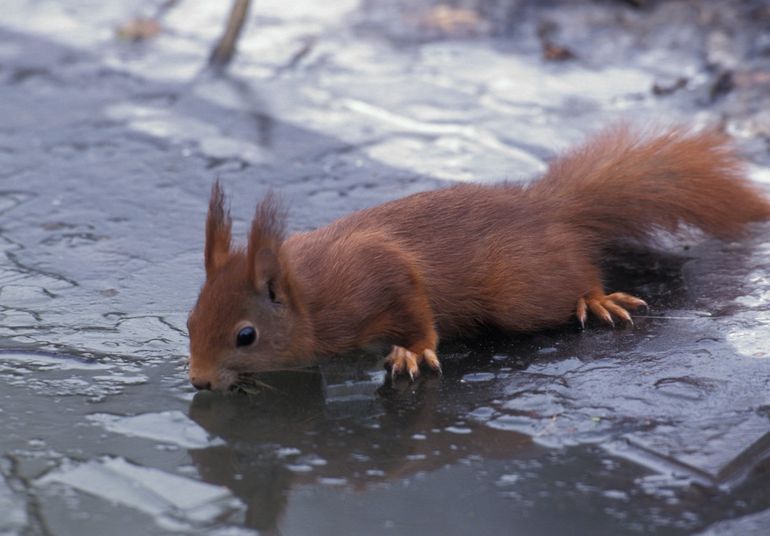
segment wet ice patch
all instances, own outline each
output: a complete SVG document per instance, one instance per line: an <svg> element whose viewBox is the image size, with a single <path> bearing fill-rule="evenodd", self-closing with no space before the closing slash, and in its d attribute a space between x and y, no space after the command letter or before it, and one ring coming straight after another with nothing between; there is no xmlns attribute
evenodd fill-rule
<svg viewBox="0 0 770 536"><path fill-rule="evenodd" d="M114 368L110 365L68 356L60 356L45 354L32 354L13 352L7 353L0 353L0 367L9 366L17 370L25 369L31 371L56 370L60 371L81 370L85 371L90 370L108 370Z"/></svg>
<svg viewBox="0 0 770 536"><path fill-rule="evenodd" d="M394 112L383 106L378 106L359 99L345 99L341 106L350 112L352 121L375 123L378 131L389 131L400 134L365 149L367 155L393 167L406 168L423 174L432 175L451 180L498 180L508 178L499 175L501 169L515 167L519 178L532 176L546 170L543 161L526 151L505 143L494 132L469 125L459 124L449 121L422 121ZM494 160L490 167L480 168L478 154L487 154L486 160ZM425 137L433 138L426 142Z"/></svg>
<svg viewBox="0 0 770 536"><path fill-rule="evenodd" d="M766 534L769 526L770 528L770 509L765 511L735 519L720 522L713 525L704 531L698 534L698 536L723 536L746 535L759 535Z"/></svg>
<svg viewBox="0 0 770 536"><path fill-rule="evenodd" d="M343 404L360 401L367 402L372 400L377 387L382 384L382 380L376 379L371 380L347 381L340 383L327 383L325 387L325 401L327 405L338 404Z"/></svg>
<svg viewBox="0 0 770 536"><path fill-rule="evenodd" d="M736 351L745 356L755 358L770 358L770 350L767 345L770 338L770 310L761 312L736 315L736 319L740 320L735 327L729 330L725 337L727 341L735 347Z"/></svg>
<svg viewBox="0 0 770 536"><path fill-rule="evenodd" d="M3 19L3 25L17 28L18 31L50 36L55 39L70 46L81 47L95 46L111 37L111 29L107 25L99 26L103 19L95 23L94 18L105 17L112 15L120 16L115 11L117 5L108 7L104 10L91 9L87 23L65 5L52 1L37 2L34 6L20 0L9 0L3 4L7 12ZM101 3L92 4L93 9L98 7Z"/></svg>
<svg viewBox="0 0 770 536"><path fill-rule="evenodd" d="M73 356L37 353L6 352L0 354L0 376L4 377L8 385L12 385L47 396L85 396L91 401L99 401L110 395L122 392L126 382L110 380L108 375L94 375L114 370L116 365L109 364Z"/></svg>
<svg viewBox="0 0 770 536"><path fill-rule="evenodd" d="M132 464L122 458L103 458L78 465L66 466L45 475L36 481L38 487L44 488L54 484L61 484L117 504L123 505L153 516L159 525L169 530L189 530L189 525L181 523L179 518L199 523L211 522L230 512L240 509L240 502L235 500L226 488L204 483L188 478Z"/></svg>
<svg viewBox="0 0 770 536"><path fill-rule="evenodd" d="M187 341L172 324L167 321L165 316L149 315L132 316L122 313L113 312L108 314L83 319L83 328L65 332L58 336L57 342L72 347L83 348L87 340L87 348L92 352L103 355L124 355L141 356L142 367L152 364L161 364L167 362L170 350L175 350L186 345ZM120 367L127 373L132 372L124 366Z"/></svg>
<svg viewBox="0 0 770 536"><path fill-rule="evenodd" d="M322 477L318 479L318 483L323 485L330 486L343 486L347 484L348 480L344 478Z"/></svg>
<svg viewBox="0 0 770 536"><path fill-rule="evenodd" d="M229 158L243 160L252 164L265 163L268 159L268 154L261 148L250 140L235 138L224 134L215 126L209 122L186 116L164 109L125 103L110 105L105 111L105 115L112 119L126 121L130 128L154 137L178 143L193 142L197 144L201 152L212 158Z"/></svg>
<svg viewBox="0 0 770 536"><path fill-rule="evenodd" d="M659 379L655 384L656 389L663 395L676 399L676 398L693 401L705 400L711 392L719 386L707 379L703 379L694 377L672 377Z"/></svg>
<svg viewBox="0 0 770 536"><path fill-rule="evenodd" d="M276 451L276 455L279 459L298 456L302 453L299 449L291 447L286 447L284 448L280 448Z"/></svg>
<svg viewBox="0 0 770 536"><path fill-rule="evenodd" d="M728 488L742 480L755 464L770 448L770 428L766 417L751 413L747 415L724 415L717 418L706 418L689 426L699 429L699 437L697 446L693 444L692 427L659 425L653 433L633 433L626 436L624 442L607 444L606 449L615 454L664 473L675 475L684 475L701 484Z"/></svg>
<svg viewBox="0 0 770 536"><path fill-rule="evenodd" d="M292 454L292 463L288 463L284 466L290 471L298 473L305 473L314 471L316 468L326 466L329 461L314 454L305 455L298 458ZM297 449L289 449L293 451Z"/></svg>
<svg viewBox="0 0 770 536"><path fill-rule="evenodd" d="M0 353L0 376L10 385L22 388L28 391L36 392L44 396L85 396L92 402L104 400L109 395L121 393L127 384L139 382L137 375L118 375L113 379L112 375L97 374L116 369L116 365L112 365L70 356L61 356L45 354Z"/></svg>
<svg viewBox="0 0 770 536"><path fill-rule="evenodd" d="M145 383L149 380L147 376L140 374L113 374L108 376L94 376L94 380L98 381L114 383L124 385L140 385Z"/></svg>
<svg viewBox="0 0 770 536"><path fill-rule="evenodd" d="M12 209L33 198L32 194L24 192L0 192L0 214L10 211Z"/></svg>
<svg viewBox="0 0 770 536"><path fill-rule="evenodd" d="M483 382L487 382L495 379L495 374L490 372L479 372L475 373L470 373L463 376L461 381L471 383Z"/></svg>
<svg viewBox="0 0 770 536"><path fill-rule="evenodd" d="M762 265L747 275L746 280L748 287L749 293L735 298L736 303L748 308L759 309L766 309L770 304L770 278L767 272L767 266ZM764 243L757 246L754 252L756 258L766 259L770 253L770 243Z"/></svg>
<svg viewBox="0 0 770 536"><path fill-rule="evenodd" d="M309 465L305 464L290 464L285 467L290 471L298 473L305 473L313 471L313 467Z"/></svg>
<svg viewBox="0 0 770 536"><path fill-rule="evenodd" d="M470 428L462 426L450 426L445 428L445 432L446 431L450 433L461 435L471 434L473 432Z"/></svg>
<svg viewBox="0 0 770 536"><path fill-rule="evenodd" d="M5 535L20 534L27 525L28 520L24 502L19 495L15 495L14 491L11 487L5 480L1 472L0 474L0 511L3 515L0 515L0 534Z"/></svg>
<svg viewBox="0 0 770 536"><path fill-rule="evenodd" d="M629 497L628 493L620 490L606 490L602 492L602 496L615 500L628 501Z"/></svg>
<svg viewBox="0 0 770 536"><path fill-rule="evenodd" d="M483 422L487 421L494 416L496 412L495 412L494 408L484 406L473 409L468 415L468 418L475 421L479 422Z"/></svg>
<svg viewBox="0 0 770 536"><path fill-rule="evenodd" d="M612 429L612 421L606 420L599 416L582 413L578 414L563 413L565 414L555 414L546 418L524 414L504 414L490 420L486 423L490 428L527 435L532 438L533 442L545 447L558 448L583 444L595 444L607 439Z"/></svg>
<svg viewBox="0 0 770 536"><path fill-rule="evenodd" d="M91 421L97 423L109 431L114 433L173 444L183 448L195 449L207 447L224 443L219 439L210 437L208 433L182 413L178 411L157 412L127 417L105 414L95 414L85 417Z"/></svg>
<svg viewBox="0 0 770 536"><path fill-rule="evenodd" d="M571 357L573 358L561 359L555 359L551 361L536 361L529 366L524 372L526 374L534 374L548 376L561 376L567 373L575 370L583 366L583 362L577 358Z"/></svg>
<svg viewBox="0 0 770 536"><path fill-rule="evenodd" d="M770 167L761 166L754 164L748 165L748 173L750 178L755 181L767 184L770 184Z"/></svg>
<svg viewBox="0 0 770 536"><path fill-rule="evenodd" d="M107 396L121 393L122 389L120 386L110 385L95 384L81 378L73 378L45 380L29 378L13 379L9 380L8 384L34 391L46 396L54 396L58 397L67 396L83 396L92 402L98 402L104 400Z"/></svg>

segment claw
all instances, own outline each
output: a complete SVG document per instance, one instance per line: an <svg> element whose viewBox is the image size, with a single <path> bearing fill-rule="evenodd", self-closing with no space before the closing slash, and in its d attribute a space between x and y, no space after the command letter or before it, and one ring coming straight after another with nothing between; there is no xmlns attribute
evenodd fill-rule
<svg viewBox="0 0 770 536"><path fill-rule="evenodd" d="M611 301L607 300L603 304L606 309L613 315L621 319L627 323L632 323L632 319L630 314L622 307Z"/></svg>
<svg viewBox="0 0 770 536"><path fill-rule="evenodd" d="M390 374L391 380L395 380L397 376L403 373L407 374L412 382L420 375L420 366L425 363L432 369L441 373L441 367L440 362L434 351L430 349L425 349L420 353L416 353L399 346L394 346L393 349L386 359L385 367L390 370Z"/></svg>
<svg viewBox="0 0 770 536"><path fill-rule="evenodd" d="M587 309L604 322L615 328L615 319L622 320L626 325L634 326L633 320L630 314L626 309L635 309L639 307L649 307L645 301L625 293L618 292L606 295L600 290L595 290L579 298L576 307L576 315L584 328L587 314Z"/></svg>
<svg viewBox="0 0 770 536"><path fill-rule="evenodd" d="M429 349L425 349L423 353L423 361L428 364L431 368L441 373L441 364L439 359L434 351Z"/></svg>
<svg viewBox="0 0 770 536"><path fill-rule="evenodd" d="M585 325L587 318L587 307L585 299L582 297L580 297L576 309L576 315L579 322L581 326L581 329L585 329Z"/></svg>

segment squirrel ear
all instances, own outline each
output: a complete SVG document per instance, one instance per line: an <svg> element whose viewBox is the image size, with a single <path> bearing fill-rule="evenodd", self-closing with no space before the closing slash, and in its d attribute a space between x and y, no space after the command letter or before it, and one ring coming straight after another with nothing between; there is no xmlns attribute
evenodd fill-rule
<svg viewBox="0 0 770 536"><path fill-rule="evenodd" d="M212 187L208 214L206 224L206 230L204 259L207 278L211 278L215 272L223 266L229 256L231 239L231 219L229 213L225 208L225 198L218 179Z"/></svg>
<svg viewBox="0 0 770 536"><path fill-rule="evenodd" d="M270 293L270 284L276 284L280 279L281 274L279 256L279 251L285 236L286 220L286 211L283 205L273 192L269 191L262 201L258 204L254 218L252 222L248 243L247 256L249 263L249 278L254 288L261 293Z"/></svg>

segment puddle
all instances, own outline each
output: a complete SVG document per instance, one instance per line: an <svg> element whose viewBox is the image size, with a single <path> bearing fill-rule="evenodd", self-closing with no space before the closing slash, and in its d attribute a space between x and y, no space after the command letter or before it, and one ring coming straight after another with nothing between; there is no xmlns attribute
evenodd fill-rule
<svg viewBox="0 0 770 536"><path fill-rule="evenodd" d="M239 506L237 501L233 501L227 489L202 483L189 478L185 478L154 469L137 466L121 458L103 458L72 467L65 467L45 475L36 482L37 486L49 488L51 484L62 484L100 498L105 501L126 506L154 517L162 529L177 531L186 531L191 527L183 521L187 520L199 523L213 521Z"/></svg>
<svg viewBox="0 0 770 536"><path fill-rule="evenodd" d="M202 448L218 444L219 442L210 440L204 431L191 422L183 413L176 411L126 417L104 414L96 414L88 415L87 419L102 426L110 432L127 436L144 438L162 443L169 443L186 449Z"/></svg>
<svg viewBox="0 0 770 536"><path fill-rule="evenodd" d="M0 476L0 509L3 513L2 519L0 519L0 531L4 534L12 534L20 532L28 525L28 518L25 504L23 499L11 485L5 480L4 476L8 473L7 461L0 461L0 469L2 469Z"/></svg>

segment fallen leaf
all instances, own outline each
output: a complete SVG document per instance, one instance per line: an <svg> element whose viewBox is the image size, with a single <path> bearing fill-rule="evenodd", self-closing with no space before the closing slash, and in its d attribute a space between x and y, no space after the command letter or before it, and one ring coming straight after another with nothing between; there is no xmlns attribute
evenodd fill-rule
<svg viewBox="0 0 770 536"><path fill-rule="evenodd" d="M138 42L150 39L155 37L163 30L158 21L148 18L137 17L121 25L116 28L116 35L119 39Z"/></svg>

